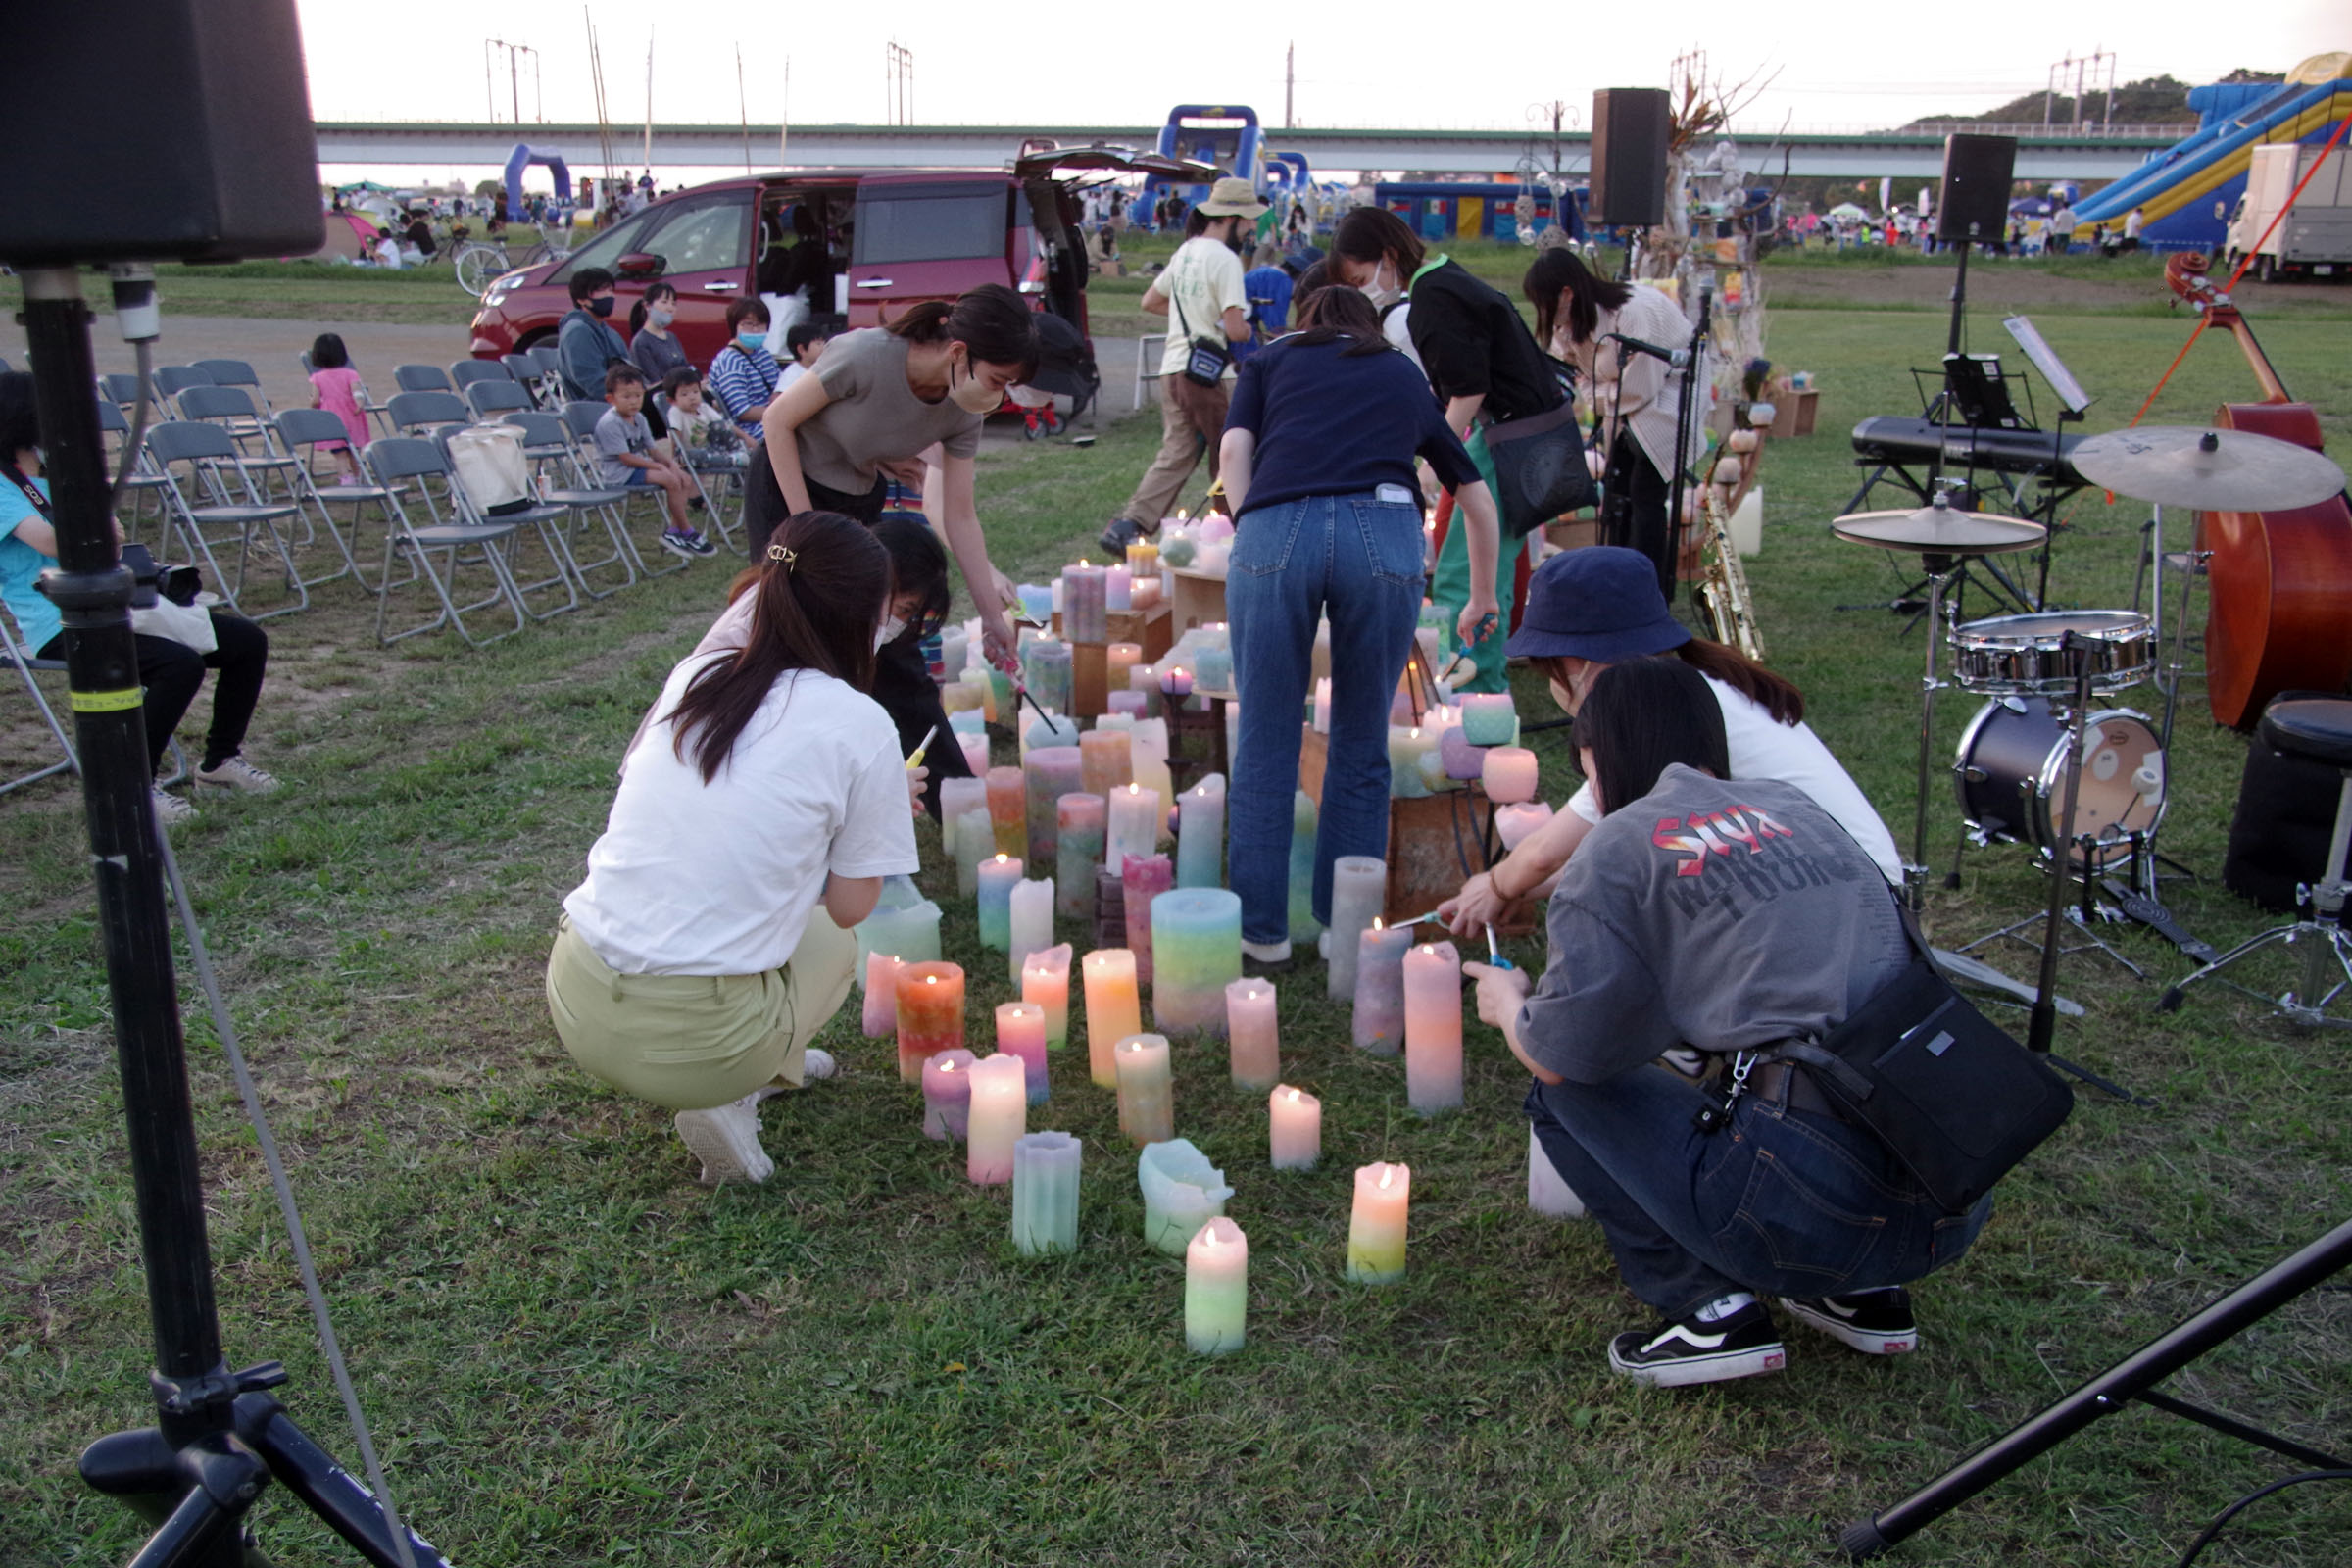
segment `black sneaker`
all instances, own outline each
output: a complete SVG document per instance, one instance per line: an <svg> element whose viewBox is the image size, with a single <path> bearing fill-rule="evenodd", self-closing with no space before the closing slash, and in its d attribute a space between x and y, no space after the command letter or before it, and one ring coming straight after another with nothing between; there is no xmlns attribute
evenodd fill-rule
<svg viewBox="0 0 2352 1568"><path fill-rule="evenodd" d="M1768 1309L1759 1301L1753 1301L1730 1316L1709 1324L1690 1317L1648 1337L1638 1331L1618 1335L1610 1345L1609 1357L1612 1368L1642 1384L1655 1387L1681 1387L1754 1376L1783 1369L1787 1356Z"/></svg>
<svg viewBox="0 0 2352 1568"><path fill-rule="evenodd" d="M714 554L714 547L697 530L664 529L661 539L662 546L672 553L686 558L707 557Z"/></svg>
<svg viewBox="0 0 2352 1568"><path fill-rule="evenodd" d="M1124 562L1127 545L1153 537L1157 527L1149 527L1124 517L1114 517L1099 538L1099 544L1118 562Z"/></svg>
<svg viewBox="0 0 2352 1568"><path fill-rule="evenodd" d="M1919 1336L1908 1291L1898 1286L1816 1298L1780 1298L1781 1304L1801 1321L1864 1354L1890 1355L1910 1352L1918 1348Z"/></svg>

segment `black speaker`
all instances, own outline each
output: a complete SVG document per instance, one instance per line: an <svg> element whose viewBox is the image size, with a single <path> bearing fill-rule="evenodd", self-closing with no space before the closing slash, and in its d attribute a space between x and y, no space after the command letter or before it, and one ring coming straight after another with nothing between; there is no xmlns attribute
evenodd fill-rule
<svg viewBox="0 0 2352 1568"><path fill-rule="evenodd" d="M1973 238L1986 242L2005 238L2017 142L2015 137L1978 134L1951 134L1946 137L1942 176L1938 196L1938 239L1963 241Z"/></svg>
<svg viewBox="0 0 2352 1568"><path fill-rule="evenodd" d="M1596 223L1651 227L1663 222L1670 122L1670 96L1665 89L1622 88L1594 91L1591 140L1589 219Z"/></svg>
<svg viewBox="0 0 2352 1568"><path fill-rule="evenodd" d="M312 253L324 242L316 150L294 0L70 0L39 7L39 18L10 29L7 87L0 106L0 260L18 267L137 260L210 261Z"/></svg>

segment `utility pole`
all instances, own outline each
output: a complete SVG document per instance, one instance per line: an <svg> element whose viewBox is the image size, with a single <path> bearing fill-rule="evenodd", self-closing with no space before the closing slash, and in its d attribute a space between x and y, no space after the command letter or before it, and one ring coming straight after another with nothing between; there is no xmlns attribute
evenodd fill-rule
<svg viewBox="0 0 2352 1568"><path fill-rule="evenodd" d="M520 54L529 53L534 59L535 97L540 91L540 77L538 52L530 46L493 38L485 40L485 82L490 122L496 124L493 67L494 51L506 50L510 66L511 113L514 123L520 124L519 109L518 63ZM543 104L538 118L544 121Z"/></svg>
<svg viewBox="0 0 2352 1568"><path fill-rule="evenodd" d="M643 150L647 175L650 176L652 164L651 153L651 141L653 118L653 78L654 37L653 30L649 28L649 38L646 80L646 112Z"/></svg>
<svg viewBox="0 0 2352 1568"><path fill-rule="evenodd" d="M890 124L912 124L911 93L912 72L912 56L910 48L894 40L886 44L886 114Z"/></svg>
<svg viewBox="0 0 2352 1568"><path fill-rule="evenodd" d="M748 105L745 94L743 66L740 43L735 44L735 59L737 68L739 95L739 120L741 124L745 172L748 175L753 172L748 122Z"/></svg>
<svg viewBox="0 0 2352 1568"><path fill-rule="evenodd" d="M1286 44L1286 69L1284 127L1286 131L1295 128L1294 117L1295 64L1295 41Z"/></svg>

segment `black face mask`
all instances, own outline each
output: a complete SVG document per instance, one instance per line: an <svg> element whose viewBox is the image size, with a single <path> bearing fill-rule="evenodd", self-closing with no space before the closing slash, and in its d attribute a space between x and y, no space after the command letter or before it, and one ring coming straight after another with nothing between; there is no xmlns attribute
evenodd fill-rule
<svg viewBox="0 0 2352 1568"><path fill-rule="evenodd" d="M586 307L592 314L601 318L610 317L616 301L612 295L593 298L586 302Z"/></svg>

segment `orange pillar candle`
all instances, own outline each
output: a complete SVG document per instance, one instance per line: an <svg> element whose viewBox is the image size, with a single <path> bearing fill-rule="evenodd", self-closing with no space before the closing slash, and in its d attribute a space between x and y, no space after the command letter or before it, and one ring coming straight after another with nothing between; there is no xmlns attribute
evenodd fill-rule
<svg viewBox="0 0 2352 1568"><path fill-rule="evenodd" d="M989 769L985 782L987 802L999 855L1016 858L1025 856L1028 848L1026 773L1019 767L1007 766Z"/></svg>
<svg viewBox="0 0 2352 1568"><path fill-rule="evenodd" d="M964 1047L964 1011L965 978L963 968L953 962L936 961L901 965L898 971L897 1025L902 1081L919 1085L923 1062L935 1054Z"/></svg>
<svg viewBox="0 0 2352 1568"><path fill-rule="evenodd" d="M1105 949L1087 954L1082 963L1091 1076L1096 1086L1116 1089L1117 1083L1114 1049L1120 1040L1142 1032L1136 956L1128 949Z"/></svg>

